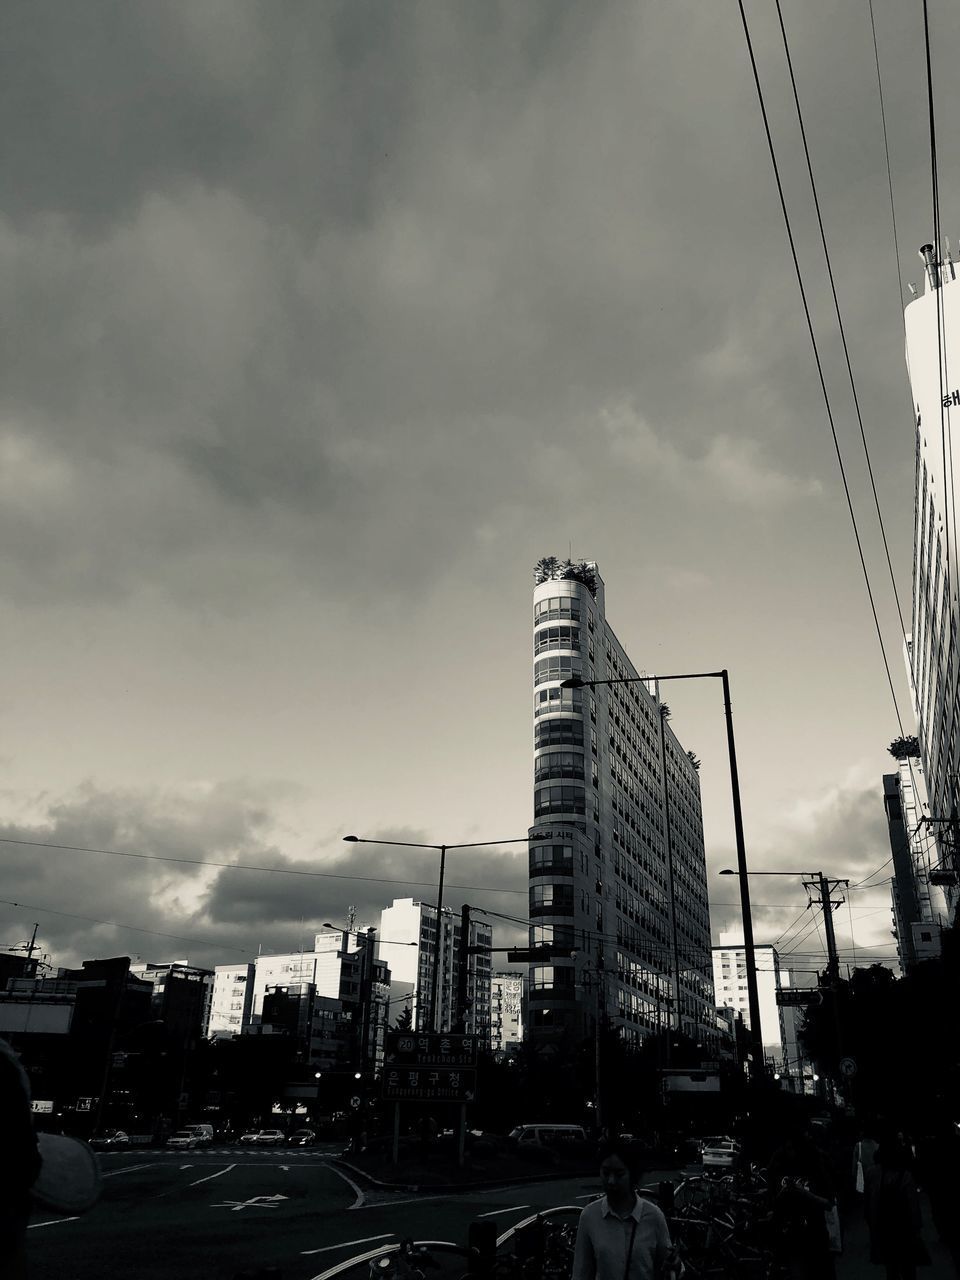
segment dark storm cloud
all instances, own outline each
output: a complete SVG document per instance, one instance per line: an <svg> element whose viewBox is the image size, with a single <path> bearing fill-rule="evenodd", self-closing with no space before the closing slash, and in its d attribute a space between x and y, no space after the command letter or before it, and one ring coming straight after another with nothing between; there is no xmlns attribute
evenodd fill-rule
<svg viewBox="0 0 960 1280"><path fill-rule="evenodd" d="M693 465L711 454L696 414L728 397L728 372L714 362L714 385L694 392L681 377L664 378L682 329L686 367L708 357L742 308L723 288L744 245L749 171L722 109L743 106L738 79L719 74L698 96L719 95L697 132L670 102L687 53L671 23L614 6L478 7L211 3L15 7L8 43L6 170L12 199L0 228L0 260L10 281L4 321L3 429L15 506L5 515L6 588L17 595L122 594L153 582L179 597L199 578L215 603L232 560L283 561L310 586L331 588L356 575L393 590L470 549L478 526L519 504L542 465L546 431L555 472L589 475L628 502L632 484L601 430L605 407L638 396L640 413ZM711 191L713 233L727 243L678 272L678 246L697 242L701 192ZM776 332L762 308L739 344L744 352ZM695 11L703 39L726 32L707 11ZM762 367L762 348L736 369L737 385ZM330 572L317 550L334 544L341 572ZM731 421L739 431L743 408L730 403Z"/></svg>
<svg viewBox="0 0 960 1280"><path fill-rule="evenodd" d="M205 903L205 911L214 922L262 922L289 926L301 920L342 924L353 907L359 921L378 921L380 912L396 898L408 897L435 904L439 865L439 853L412 849L393 849L358 844L321 862L270 856L269 865L287 872L298 871L314 873L312 877L270 873L263 874L221 871ZM527 859L485 847L450 854L446 863L444 905L458 911L464 902L524 918L526 913ZM422 837L410 832L383 836L387 839L416 841Z"/></svg>

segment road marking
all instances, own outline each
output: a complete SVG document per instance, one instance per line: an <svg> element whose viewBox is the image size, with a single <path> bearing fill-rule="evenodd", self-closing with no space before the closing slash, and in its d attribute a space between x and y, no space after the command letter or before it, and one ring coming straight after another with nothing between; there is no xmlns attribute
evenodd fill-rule
<svg viewBox="0 0 960 1280"><path fill-rule="evenodd" d="M187 1185L192 1186L199 1185L214 1178L218 1177L236 1167L236 1164L232 1164L212 1174L202 1178Z"/></svg>
<svg viewBox="0 0 960 1280"><path fill-rule="evenodd" d="M352 1210L363 1207L365 1199L365 1194L357 1184L345 1173L340 1169L332 1165L327 1165L331 1172L335 1173L346 1181L355 1193L357 1198L353 1204L347 1208Z"/></svg>
<svg viewBox="0 0 960 1280"><path fill-rule="evenodd" d="M282 1165L278 1166L282 1171L289 1171L290 1166L285 1165Z"/></svg>
<svg viewBox="0 0 960 1280"><path fill-rule="evenodd" d="M257 1207L274 1209L279 1207L278 1202L290 1198L280 1194L269 1196L256 1196L242 1202L230 1200L210 1206L228 1208L232 1211L238 1211L248 1207Z"/></svg>
<svg viewBox="0 0 960 1280"><path fill-rule="evenodd" d="M185 1170L193 1167L193 1165L191 1164L187 1164L185 1165L181 1165L180 1167L180 1171L184 1171Z"/></svg>
<svg viewBox="0 0 960 1280"><path fill-rule="evenodd" d="M500 1214L511 1212L531 1207L525 1203L520 1205L512 1206L498 1210L490 1211L486 1213L478 1215L478 1217L483 1218L490 1216L496 1216Z"/></svg>
<svg viewBox="0 0 960 1280"><path fill-rule="evenodd" d="M125 1173L136 1171L153 1167L158 1167L158 1162L150 1162L150 1163L128 1166L118 1170L103 1173L102 1177L107 1177L118 1176Z"/></svg>
<svg viewBox="0 0 960 1280"><path fill-rule="evenodd" d="M306 1256L367 1243L393 1237L397 1234L392 1232L356 1240L345 1242L310 1250L301 1251L302 1256Z"/></svg>
<svg viewBox="0 0 960 1280"><path fill-rule="evenodd" d="M28 1224L28 1229L33 1229L57 1224L63 1222L75 1221L79 1218L76 1216L50 1220L42 1222Z"/></svg>

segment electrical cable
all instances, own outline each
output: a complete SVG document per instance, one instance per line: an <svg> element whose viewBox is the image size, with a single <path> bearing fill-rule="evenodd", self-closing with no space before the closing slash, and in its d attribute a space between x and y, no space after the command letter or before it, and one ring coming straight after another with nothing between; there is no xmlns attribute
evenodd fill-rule
<svg viewBox="0 0 960 1280"><path fill-rule="evenodd" d="M781 0L776 0L776 7L797 117L830 288L852 397L873 497L901 632L905 646L907 642L906 629L876 484L842 316L811 158L793 65L781 7Z"/></svg>
<svg viewBox="0 0 960 1280"><path fill-rule="evenodd" d="M186 942L193 945L240 952L249 955L256 955L251 949L238 947L230 944L203 940L108 920L103 920L74 913L69 913L42 906L0 899L0 904L14 907L25 910L33 910L55 916L86 921L95 924L108 926L134 932Z"/></svg>
<svg viewBox="0 0 960 1280"><path fill-rule="evenodd" d="M198 866L315 878L324 878L368 883L395 884L435 888L436 881L421 881L396 878L361 876L239 863L232 863L113 850L17 839L9 837L0 837L0 843L96 854L134 859L166 862ZM496 889L486 886L447 884L448 888L477 892L504 893L526 895L527 890Z"/></svg>
<svg viewBox="0 0 960 1280"><path fill-rule="evenodd" d="M811 342L821 390L858 553L883 664L901 735L905 736L903 725L864 553L825 379L822 362L807 298L775 149L757 64L744 8L743 0L738 0L740 14L778 194L809 336Z"/></svg>
<svg viewBox="0 0 960 1280"><path fill-rule="evenodd" d="M902 270L899 252L895 207L887 130L885 114L883 89L873 4L873 0L869 0L869 11L875 58L882 129L891 214L892 230L897 269L897 278L900 302L900 316L902 322L905 309L902 280Z"/></svg>

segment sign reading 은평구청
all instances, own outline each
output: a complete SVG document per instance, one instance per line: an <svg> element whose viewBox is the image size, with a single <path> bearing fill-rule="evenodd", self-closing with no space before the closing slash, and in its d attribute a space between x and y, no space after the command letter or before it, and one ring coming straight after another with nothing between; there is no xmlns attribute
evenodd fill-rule
<svg viewBox="0 0 960 1280"><path fill-rule="evenodd" d="M477 1058L477 1039L475 1035L450 1033L423 1033L391 1031L387 1033L385 1043L385 1062L386 1066L411 1067L440 1067L444 1068L475 1067Z"/></svg>
<svg viewBox="0 0 960 1280"><path fill-rule="evenodd" d="M384 1066L381 1079L383 1100L445 1100L470 1101L475 1097L476 1071L472 1068L459 1068L415 1067L411 1068Z"/></svg>

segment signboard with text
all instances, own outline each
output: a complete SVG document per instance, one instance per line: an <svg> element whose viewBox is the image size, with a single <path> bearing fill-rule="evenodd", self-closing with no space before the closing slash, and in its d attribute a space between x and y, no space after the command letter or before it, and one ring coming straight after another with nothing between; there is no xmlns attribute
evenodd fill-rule
<svg viewBox="0 0 960 1280"><path fill-rule="evenodd" d="M418 1067L475 1067L477 1058L477 1036L451 1033L414 1033L391 1031L385 1037L385 1066Z"/></svg>
<svg viewBox="0 0 960 1280"><path fill-rule="evenodd" d="M471 1068L458 1068L454 1069L434 1067L405 1068L385 1066L381 1076L382 1098L386 1100L444 1100L469 1101L474 1098L476 1089L476 1071Z"/></svg>
<svg viewBox="0 0 960 1280"><path fill-rule="evenodd" d="M822 997L820 991L815 988L794 988L790 989L778 989L776 993L776 1002L778 1006L796 1007L822 1003Z"/></svg>

